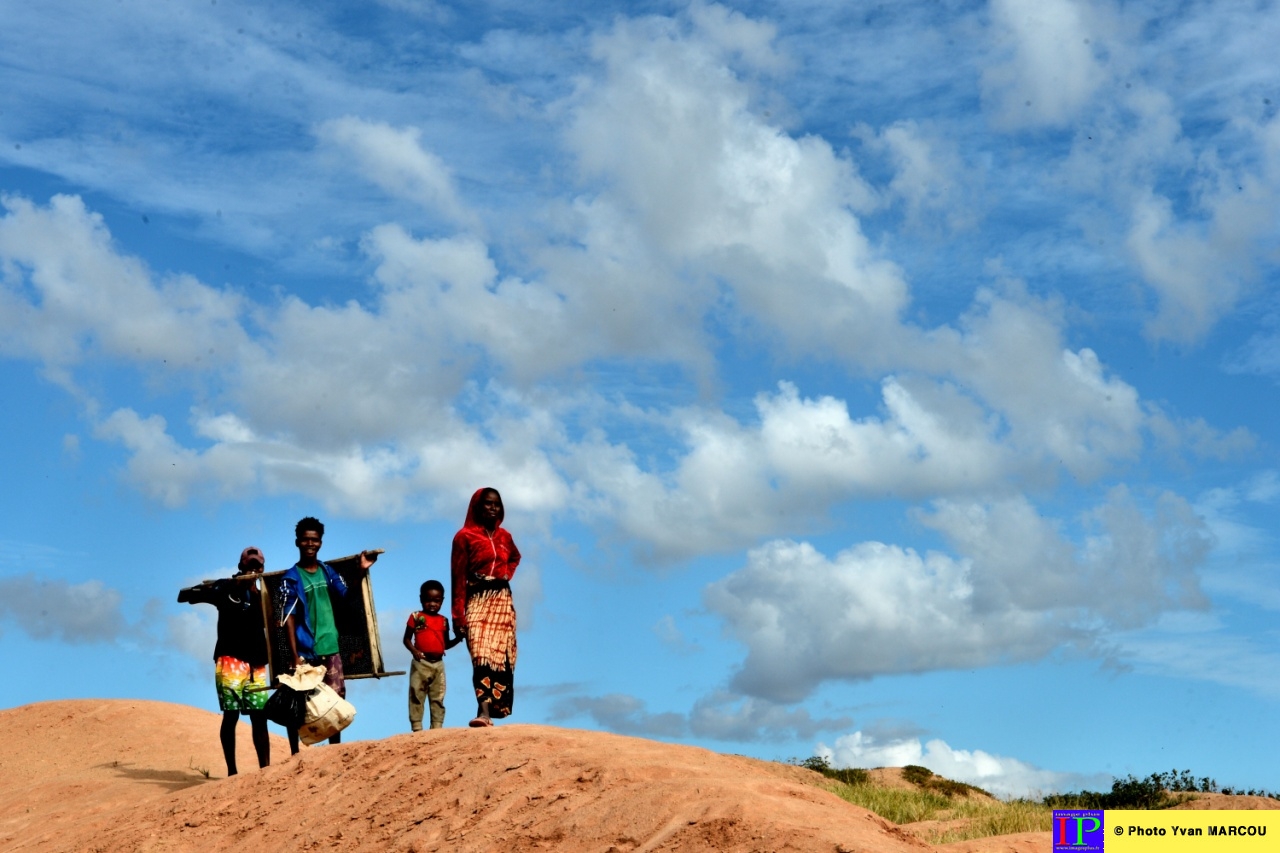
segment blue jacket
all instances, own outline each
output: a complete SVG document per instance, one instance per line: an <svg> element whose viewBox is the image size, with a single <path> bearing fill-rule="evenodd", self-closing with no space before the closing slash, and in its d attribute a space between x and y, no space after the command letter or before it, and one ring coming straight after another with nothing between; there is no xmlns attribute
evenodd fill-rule
<svg viewBox="0 0 1280 853"><path fill-rule="evenodd" d="M282 580L285 594L284 603L284 620L290 615L295 615L296 641L297 651L301 657L309 660L314 658L314 640L300 567L296 564L284 573ZM326 577L331 598L335 591L343 598L348 594L348 588L343 580L331 566L321 560L319 564ZM334 610L336 615L338 609L335 605Z"/></svg>

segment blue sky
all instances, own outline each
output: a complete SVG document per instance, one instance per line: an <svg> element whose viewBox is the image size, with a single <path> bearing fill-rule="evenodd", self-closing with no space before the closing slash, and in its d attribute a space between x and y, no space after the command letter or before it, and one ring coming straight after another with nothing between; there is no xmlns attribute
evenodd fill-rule
<svg viewBox="0 0 1280 853"><path fill-rule="evenodd" d="M1280 710L1280 545L1272 531L1280 487L1274 401L1280 369L1280 86L1273 72L1280 8L1275 2L1117 3L1070 1L734 4L378 3L122 3L4 3L0 50L0 368L5 405L0 529L0 642L16 666L3 704L92 696L153 698L212 708L213 613L174 603L180 585L229 573L242 547L261 546L273 570L293 563L293 522L314 513L329 526L322 557L383 546L374 586L391 665L405 663L398 637L422 579L446 576L449 544L475 487L499 487L524 560L515 585L521 625L515 720L606 729L775 759L824 754L840 765L920 764L1006 795L1108 785L1111 776L1184 767L1234 786L1276 788L1267 734ZM404 679L353 683L357 738L405 731ZM449 725L469 718L467 661L460 649L449 656Z"/></svg>

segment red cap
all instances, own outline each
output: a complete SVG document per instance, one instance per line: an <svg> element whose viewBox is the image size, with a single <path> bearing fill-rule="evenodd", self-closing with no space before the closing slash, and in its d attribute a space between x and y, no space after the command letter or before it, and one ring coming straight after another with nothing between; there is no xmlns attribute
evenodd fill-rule
<svg viewBox="0 0 1280 853"><path fill-rule="evenodd" d="M265 568L265 559L260 549L256 547L251 546L246 548L242 551L238 565L239 569L243 570L247 563L256 563L259 568Z"/></svg>

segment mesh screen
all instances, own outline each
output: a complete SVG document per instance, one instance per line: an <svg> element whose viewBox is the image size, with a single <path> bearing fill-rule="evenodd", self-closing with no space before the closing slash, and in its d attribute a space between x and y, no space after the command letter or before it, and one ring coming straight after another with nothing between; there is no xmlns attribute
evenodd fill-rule
<svg viewBox="0 0 1280 853"><path fill-rule="evenodd" d="M364 573L359 570L358 555L326 561L338 572L348 587L350 593L344 598L334 597L334 610L339 636L339 652L342 657L346 678L376 675L370 643L367 614L361 589ZM287 630L282 624L284 615L283 572L273 572L262 575L272 614L269 627L273 681L279 673L288 671L292 662Z"/></svg>

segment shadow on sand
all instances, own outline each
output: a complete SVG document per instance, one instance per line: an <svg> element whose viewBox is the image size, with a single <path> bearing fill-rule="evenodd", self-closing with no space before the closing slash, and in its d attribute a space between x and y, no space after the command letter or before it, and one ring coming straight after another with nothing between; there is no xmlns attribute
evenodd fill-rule
<svg viewBox="0 0 1280 853"><path fill-rule="evenodd" d="M184 770L163 770L135 767L118 762L103 763L94 767L114 772L120 777L136 781L154 784L171 793L208 782L213 781L208 775L207 770L193 766Z"/></svg>

